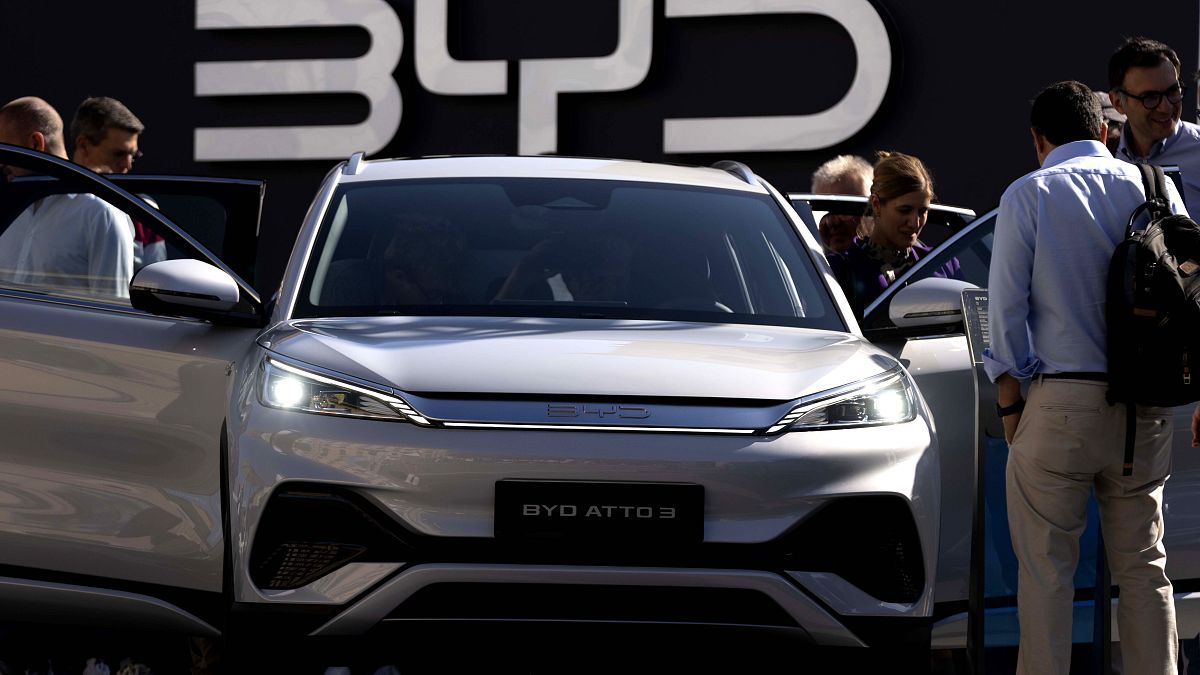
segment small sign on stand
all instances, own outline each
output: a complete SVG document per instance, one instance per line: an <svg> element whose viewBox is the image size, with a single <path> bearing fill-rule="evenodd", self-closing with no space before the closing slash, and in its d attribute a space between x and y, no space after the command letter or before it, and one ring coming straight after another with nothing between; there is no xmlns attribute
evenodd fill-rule
<svg viewBox="0 0 1200 675"><path fill-rule="evenodd" d="M995 396L983 366L982 352L990 343L988 316L988 295L986 289L969 289L962 292L963 312L968 346L975 373L974 382L976 405L975 425L977 442L974 467L975 479L975 499L973 504L970 571L969 584L967 649L973 675L981 675L986 671L985 652L985 602L986 594L984 569L985 553L985 492L986 442L983 421L988 410L982 410L984 400Z"/></svg>

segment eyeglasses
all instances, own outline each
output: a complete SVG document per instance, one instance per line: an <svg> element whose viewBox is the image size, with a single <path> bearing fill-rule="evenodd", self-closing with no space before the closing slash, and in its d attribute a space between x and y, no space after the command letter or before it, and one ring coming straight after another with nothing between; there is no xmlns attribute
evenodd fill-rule
<svg viewBox="0 0 1200 675"><path fill-rule="evenodd" d="M1177 84L1176 86L1164 91L1153 91L1140 95L1136 95L1124 90L1117 90L1123 95L1127 97L1139 100L1146 109L1154 109L1158 107L1164 98L1172 105L1178 105L1182 100L1187 87Z"/></svg>
<svg viewBox="0 0 1200 675"><path fill-rule="evenodd" d="M135 161L143 157L142 151L138 150L131 151L121 150L112 150L112 156L114 160L121 161L128 159Z"/></svg>

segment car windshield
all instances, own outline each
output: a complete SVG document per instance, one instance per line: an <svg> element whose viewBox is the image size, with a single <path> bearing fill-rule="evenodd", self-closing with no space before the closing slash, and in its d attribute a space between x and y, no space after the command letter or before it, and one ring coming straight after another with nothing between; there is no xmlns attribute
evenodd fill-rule
<svg viewBox="0 0 1200 675"><path fill-rule="evenodd" d="M313 317L400 315L524 316L680 320L706 322L772 324L845 330L824 283L783 211L766 194L645 182L543 178L455 179L377 182L342 186L333 198L307 266L292 316Z"/></svg>

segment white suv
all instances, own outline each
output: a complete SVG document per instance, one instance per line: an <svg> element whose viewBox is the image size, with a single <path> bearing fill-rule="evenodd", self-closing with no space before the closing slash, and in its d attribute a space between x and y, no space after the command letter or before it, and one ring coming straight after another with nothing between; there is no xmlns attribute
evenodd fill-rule
<svg viewBox="0 0 1200 675"><path fill-rule="evenodd" d="M79 597L102 598L128 624L164 622L192 634L247 628L315 637L390 634L421 623L661 625L766 631L828 646L928 645L938 538L938 458L928 410L900 362L863 340L814 240L782 196L741 164L694 168L624 161L535 157L363 161L358 155L328 174L299 233L281 289L265 308L235 270L164 217L95 176L94 191L164 232L173 254L136 272L129 300L72 297L0 281L0 426L10 431L0 463L0 560L12 582L0 585L0 608L29 588L67 608ZM29 154L0 147L0 158L63 174L68 169ZM60 189L86 189L77 170Z"/></svg>

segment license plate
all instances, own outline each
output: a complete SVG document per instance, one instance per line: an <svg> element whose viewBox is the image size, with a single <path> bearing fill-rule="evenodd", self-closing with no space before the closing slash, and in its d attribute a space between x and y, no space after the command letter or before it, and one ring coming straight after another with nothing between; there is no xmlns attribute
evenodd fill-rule
<svg viewBox="0 0 1200 675"><path fill-rule="evenodd" d="M596 542L637 540L678 543L702 541L703 535L704 487L698 484L600 481L562 481L506 479L496 482L495 499L495 533L498 538L526 538Z"/></svg>

